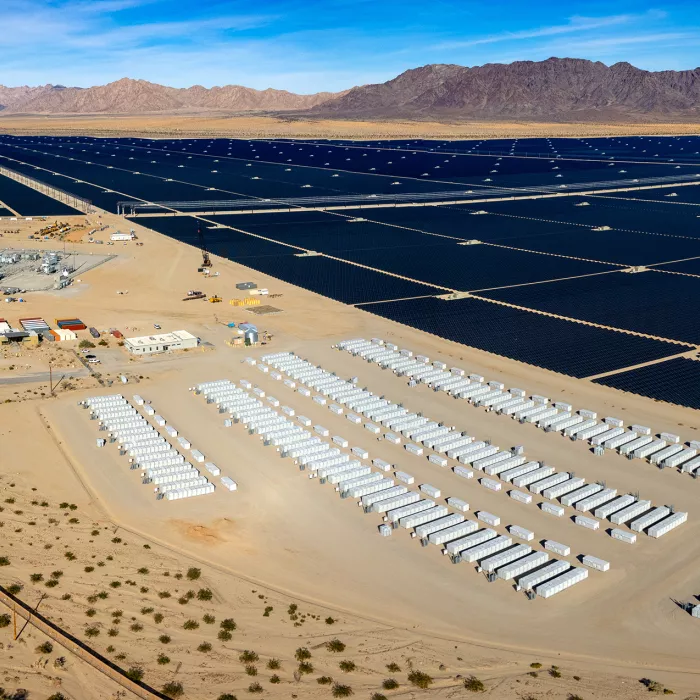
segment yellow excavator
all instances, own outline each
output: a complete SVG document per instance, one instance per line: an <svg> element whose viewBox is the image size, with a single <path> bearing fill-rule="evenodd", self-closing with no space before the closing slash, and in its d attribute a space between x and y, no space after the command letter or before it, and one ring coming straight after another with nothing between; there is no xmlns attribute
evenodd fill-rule
<svg viewBox="0 0 700 700"><path fill-rule="evenodd" d="M222 298L220 296L216 295L209 297L208 301L211 303L220 303L222 302Z"/></svg>

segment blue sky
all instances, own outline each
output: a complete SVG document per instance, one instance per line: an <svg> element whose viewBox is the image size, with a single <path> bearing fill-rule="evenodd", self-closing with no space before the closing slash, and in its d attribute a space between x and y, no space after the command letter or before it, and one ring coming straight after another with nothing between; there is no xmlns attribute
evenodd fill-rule
<svg viewBox="0 0 700 700"><path fill-rule="evenodd" d="M571 56L612 63L623 60L648 70L689 69L700 65L700 1L676 0L654 4L641 0L600 1L506 0L483 2L447 0L229 0L0 0L0 85L59 83L87 87L128 76L175 86L241 84L260 89L273 86L299 92L336 91L358 84L384 81L409 68L430 63L454 63L465 65Z"/></svg>

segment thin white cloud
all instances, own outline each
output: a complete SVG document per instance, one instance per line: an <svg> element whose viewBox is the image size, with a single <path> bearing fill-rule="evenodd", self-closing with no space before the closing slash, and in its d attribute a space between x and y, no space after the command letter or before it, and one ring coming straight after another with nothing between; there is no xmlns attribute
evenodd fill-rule
<svg viewBox="0 0 700 700"><path fill-rule="evenodd" d="M567 24L547 26L514 32L506 32L464 41L448 41L436 45L431 48L446 50L460 49L480 45L508 41L517 41L571 33L585 31L627 23L632 19L632 15L616 15L606 17L592 18L572 16Z"/></svg>

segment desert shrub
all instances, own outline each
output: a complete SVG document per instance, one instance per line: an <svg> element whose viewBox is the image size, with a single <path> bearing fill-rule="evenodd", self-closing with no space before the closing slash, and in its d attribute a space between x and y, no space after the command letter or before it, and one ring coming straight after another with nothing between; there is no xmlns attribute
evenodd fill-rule
<svg viewBox="0 0 700 700"><path fill-rule="evenodd" d="M215 616L210 614L205 614L202 619L207 624L214 624L216 620Z"/></svg>
<svg viewBox="0 0 700 700"><path fill-rule="evenodd" d="M271 676L269 680L271 684L277 684L281 683L281 680L279 676L275 674Z"/></svg>
<svg viewBox="0 0 700 700"><path fill-rule="evenodd" d="M51 573L51 578L57 579L61 578L64 574L65 573L61 570L56 570Z"/></svg>
<svg viewBox="0 0 700 700"><path fill-rule="evenodd" d="M86 573L90 573L94 571L96 567L92 566L87 566L83 568Z"/></svg>
<svg viewBox="0 0 700 700"><path fill-rule="evenodd" d="M232 634L229 632L225 630L220 630L217 636L220 641L230 641L232 638Z"/></svg>
<svg viewBox="0 0 700 700"><path fill-rule="evenodd" d="M232 694L228 693L224 693L219 696L217 700L237 700L236 696Z"/></svg>
<svg viewBox="0 0 700 700"><path fill-rule="evenodd" d="M115 637L119 635L119 630L116 628L110 628L108 631L108 635L111 637Z"/></svg>
<svg viewBox="0 0 700 700"><path fill-rule="evenodd" d="M388 664L387 663L386 667L388 671L393 672L401 672L401 668L397 663L393 662L392 662Z"/></svg>
<svg viewBox="0 0 700 700"><path fill-rule="evenodd" d="M90 617L94 617L95 616L97 611L93 608L88 608L90 609L86 610L86 616Z"/></svg>
<svg viewBox="0 0 700 700"><path fill-rule="evenodd" d="M538 662L534 662L530 664L530 667L534 669L540 669L542 666L542 664Z"/></svg>
<svg viewBox="0 0 700 700"><path fill-rule="evenodd" d="M391 678L389 679L385 679L382 683L382 688L386 690L391 690L395 689L399 687L399 682L395 679Z"/></svg>
<svg viewBox="0 0 700 700"><path fill-rule="evenodd" d="M561 673L557 668L553 667L549 670L549 675L554 678L561 678Z"/></svg>
<svg viewBox="0 0 700 700"><path fill-rule="evenodd" d="M21 592L22 588L23 587L19 584L15 583L8 586L8 590L10 594L15 595L16 595Z"/></svg>
<svg viewBox="0 0 700 700"><path fill-rule="evenodd" d="M171 597L171 593L167 591L162 591L158 593L158 596L162 599L170 598Z"/></svg>
<svg viewBox="0 0 700 700"><path fill-rule="evenodd" d="M149 607L145 607L141 608L140 613L143 615L147 615L153 613L154 609L155 608Z"/></svg>
<svg viewBox="0 0 700 700"><path fill-rule="evenodd" d="M173 681L168 681L162 688L163 694L170 698L175 699L181 697L184 693L184 689L181 683Z"/></svg>
<svg viewBox="0 0 700 700"><path fill-rule="evenodd" d="M103 600L108 598L109 597L109 593L105 591L100 591L100 592L96 594L97 598L101 599Z"/></svg>
<svg viewBox="0 0 700 700"><path fill-rule="evenodd" d="M313 665L309 662L300 662L298 666L298 673L301 675L310 675L314 670Z"/></svg>
<svg viewBox="0 0 700 700"><path fill-rule="evenodd" d="M170 643L171 639L172 638L168 635L164 634L160 636L159 637L159 641L164 644L166 644Z"/></svg>
<svg viewBox="0 0 700 700"><path fill-rule="evenodd" d="M157 658L157 663L160 665L166 665L170 663L170 659L167 655L160 653Z"/></svg>
<svg viewBox="0 0 700 700"><path fill-rule="evenodd" d="M199 628L199 623L195 620L189 619L191 620L187 620L183 625L183 628L187 630L193 630Z"/></svg>
<svg viewBox="0 0 700 700"><path fill-rule="evenodd" d="M137 681L141 681L144 676L144 672L142 668L138 666L131 666L126 672L126 676L132 680Z"/></svg>
<svg viewBox="0 0 700 700"><path fill-rule="evenodd" d="M53 651L53 646L50 641L46 641L36 647L36 653L49 654Z"/></svg>
<svg viewBox="0 0 700 700"><path fill-rule="evenodd" d="M567 700L582 700L584 699L575 694L570 694L567 696Z"/></svg>
<svg viewBox="0 0 700 700"><path fill-rule="evenodd" d="M96 637L100 634L100 630L96 626L92 626L85 629L85 635L90 638Z"/></svg>
<svg viewBox="0 0 700 700"><path fill-rule="evenodd" d="M339 667L343 672L347 673L356 670L356 665L353 661L349 660L344 660L339 663Z"/></svg>
<svg viewBox="0 0 700 700"><path fill-rule="evenodd" d="M109 586L116 589L117 588L121 587L122 583L119 581L114 581L110 582Z"/></svg>
<svg viewBox="0 0 700 700"><path fill-rule="evenodd" d="M9 626L11 622L11 618L9 614L1 614L0 617L0 628L3 628Z"/></svg>
<svg viewBox="0 0 700 700"><path fill-rule="evenodd" d="M237 629L237 625L232 618L228 618L221 621L220 626L221 629L226 631L231 632Z"/></svg>
<svg viewBox="0 0 700 700"><path fill-rule="evenodd" d="M183 597L178 598L178 602L180 605L184 605L188 604L189 600L190 599L185 596L181 596Z"/></svg>
<svg viewBox="0 0 700 700"><path fill-rule="evenodd" d="M281 665L280 659L272 658L270 659L269 659L266 665L269 670L276 670L280 669Z"/></svg>
<svg viewBox="0 0 700 700"><path fill-rule="evenodd" d="M137 573L144 575L146 575L149 573L149 569L145 567L142 567L138 569Z"/></svg>
<svg viewBox="0 0 700 700"><path fill-rule="evenodd" d="M295 657L297 661L303 661L307 660L311 658L311 654L307 647L299 647L295 653Z"/></svg>
<svg viewBox="0 0 700 700"><path fill-rule="evenodd" d="M79 344L79 348L94 348L96 347L94 343L86 339L82 339Z"/></svg>
<svg viewBox="0 0 700 700"><path fill-rule="evenodd" d="M346 647L346 645L338 639L333 639L326 643L326 649L331 652L338 653L344 651Z"/></svg>
<svg viewBox="0 0 700 700"><path fill-rule="evenodd" d="M162 613L155 613L153 617L155 622L155 623L159 624L163 621L164 617Z"/></svg>
<svg viewBox="0 0 700 700"><path fill-rule="evenodd" d="M370 698L370 700L387 700L386 696L380 693L374 693Z"/></svg>
<svg viewBox="0 0 700 700"><path fill-rule="evenodd" d="M45 586L49 588L51 588L55 587L59 585L59 581L56 579L51 579L47 581L46 580Z"/></svg>
<svg viewBox="0 0 700 700"><path fill-rule="evenodd" d="M239 656L239 661L242 663L252 663L258 661L259 657L257 653L253 651L249 650L244 650Z"/></svg>
<svg viewBox="0 0 700 700"><path fill-rule="evenodd" d="M333 697L339 698L344 697L348 697L354 694L354 692L350 686L336 683L332 689L332 693Z"/></svg>
<svg viewBox="0 0 700 700"><path fill-rule="evenodd" d="M189 580L198 580L201 576L201 570L197 568L193 567L192 567L190 568L189 568L186 575Z"/></svg>
<svg viewBox="0 0 700 700"><path fill-rule="evenodd" d="M198 651L204 653L211 651L212 647L211 643L207 642L202 642L197 648Z"/></svg>
<svg viewBox="0 0 700 700"><path fill-rule="evenodd" d="M245 673L250 676L257 676L258 672L257 667L253 665L249 665L245 666Z"/></svg>
<svg viewBox="0 0 700 700"><path fill-rule="evenodd" d="M328 625L331 625L335 623L336 621L334 618L329 616L325 619L325 623Z"/></svg>
<svg viewBox="0 0 700 700"><path fill-rule="evenodd" d="M7 556L3 556L1 557L0 558L0 566L9 566L10 564L10 560Z"/></svg>
<svg viewBox="0 0 700 700"><path fill-rule="evenodd" d="M317 679L317 683L323 685L330 685L333 681L331 677L327 676L322 676L318 678Z"/></svg>
<svg viewBox="0 0 700 700"><path fill-rule="evenodd" d="M432 677L425 673L417 670L413 670L408 675L408 679L411 684L423 689L427 689L433 682Z"/></svg>
<svg viewBox="0 0 700 700"><path fill-rule="evenodd" d="M71 600L72 596L70 595L72 594L66 593L61 596L61 600L68 601L66 600Z"/></svg>
<svg viewBox="0 0 700 700"><path fill-rule="evenodd" d="M263 688L262 687L259 683L252 683L248 688L248 692L254 694L258 694L263 692Z"/></svg>
<svg viewBox="0 0 700 700"><path fill-rule="evenodd" d="M209 601L213 598L213 594L211 590L207 588L199 590L196 595L197 599L201 601Z"/></svg>
<svg viewBox="0 0 700 700"><path fill-rule="evenodd" d="M139 632L143 630L143 625L137 622L138 623L133 623L130 627L131 631L135 632Z"/></svg>
<svg viewBox="0 0 700 700"><path fill-rule="evenodd" d="M30 580L34 583L41 582L43 579L43 574L39 573L34 573L30 575Z"/></svg>
<svg viewBox="0 0 700 700"><path fill-rule="evenodd" d="M464 688L472 692L483 692L485 689L484 683L479 679L472 675L464 679Z"/></svg>

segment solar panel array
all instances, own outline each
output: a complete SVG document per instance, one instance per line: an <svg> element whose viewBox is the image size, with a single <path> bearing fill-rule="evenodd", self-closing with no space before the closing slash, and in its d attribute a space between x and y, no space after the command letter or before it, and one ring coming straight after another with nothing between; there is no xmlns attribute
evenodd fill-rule
<svg viewBox="0 0 700 700"><path fill-rule="evenodd" d="M686 352L700 343L700 321L687 310L696 306L700 284L700 137L630 137L547 139L346 141L269 139L172 139L0 136L0 164L91 200L98 206L116 212L120 202L143 203L149 211L179 215L139 218L139 222L173 238L196 246L198 225L204 227L209 250L248 267L306 289L451 340L576 377L587 377ZM442 302L434 297L452 291L477 293L477 297ZM460 203L438 206L425 203L439 198ZM386 206L389 201L422 206Z"/></svg>

